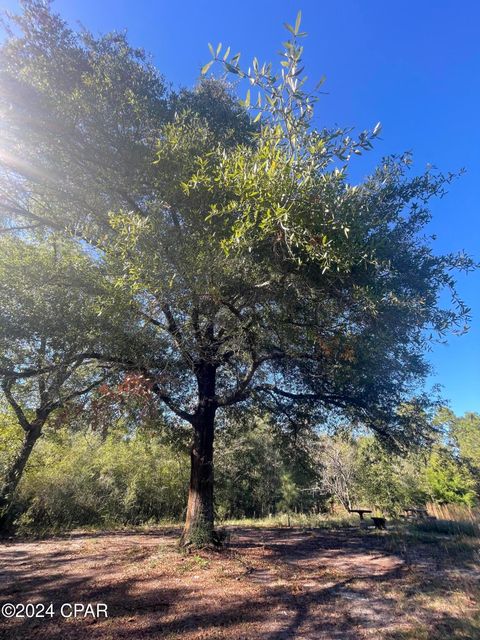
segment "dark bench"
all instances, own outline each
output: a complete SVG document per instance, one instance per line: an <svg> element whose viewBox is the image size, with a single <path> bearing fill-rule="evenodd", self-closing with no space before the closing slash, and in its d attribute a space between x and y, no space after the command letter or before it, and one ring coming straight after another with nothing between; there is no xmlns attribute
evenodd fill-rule
<svg viewBox="0 0 480 640"><path fill-rule="evenodd" d="M371 518L376 529L386 530L386 518L382 517L373 517Z"/></svg>

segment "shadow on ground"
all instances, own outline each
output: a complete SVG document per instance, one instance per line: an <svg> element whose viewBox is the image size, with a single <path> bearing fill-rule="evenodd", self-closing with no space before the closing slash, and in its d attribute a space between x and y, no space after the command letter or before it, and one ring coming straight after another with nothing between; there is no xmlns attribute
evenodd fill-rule
<svg viewBox="0 0 480 640"><path fill-rule="evenodd" d="M420 597L444 598L459 590L459 584L448 563L439 562L438 548L420 544L410 549L407 559L393 549L391 537L358 530L240 529L231 530L231 541L223 552L181 555L176 548L177 529L140 532L113 532L78 534L48 540L12 542L0 546L0 603L53 603L56 614L53 618L0 620L0 638L52 640L113 640L150 638L196 640L201 638L240 640L245 639L350 640L374 637L387 640L415 640L435 638L475 638L466 634L478 629L468 610L461 615L450 612L440 619ZM66 603L107 603L108 618L63 618L59 616L60 605ZM469 585L479 579L471 574ZM440 635L448 628L450 635Z"/></svg>

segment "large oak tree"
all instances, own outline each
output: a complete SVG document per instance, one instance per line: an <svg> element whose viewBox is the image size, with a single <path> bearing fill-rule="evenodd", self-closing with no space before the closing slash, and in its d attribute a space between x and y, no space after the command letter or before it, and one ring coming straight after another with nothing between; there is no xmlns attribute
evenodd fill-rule
<svg viewBox="0 0 480 640"><path fill-rule="evenodd" d="M430 339L453 328L461 330L468 311L455 294L454 270L473 266L465 255L436 256L422 230L429 219L427 204L453 178L431 170L421 175L409 175L410 156L387 157L361 184L351 184L348 175L349 160L369 149L380 128L353 137L345 130L317 130L312 119L315 98L304 92L299 24L289 28L292 36L282 57L280 73L254 62L250 71L241 70L237 56L211 48L213 57L234 77L247 82L250 89L240 108L223 80L206 79L193 91L168 93L161 77L142 52L131 48L123 35L115 34L96 39L87 33L75 33L43 3L29 0L0 51L0 207L5 226L14 237L33 232L56 233L76 244L93 269L103 269L106 307L119 295L123 311L115 316L124 349L111 349L107 330L98 351L99 359L138 373L169 415L192 425L191 476L184 542L203 543L214 539L213 464L214 432L218 413L236 405L257 404L287 422L341 418L367 426L393 447L425 438L427 396L415 394L430 369L424 355ZM455 303L444 310L439 305L439 295L446 287ZM65 279L65 296L71 286Z"/></svg>

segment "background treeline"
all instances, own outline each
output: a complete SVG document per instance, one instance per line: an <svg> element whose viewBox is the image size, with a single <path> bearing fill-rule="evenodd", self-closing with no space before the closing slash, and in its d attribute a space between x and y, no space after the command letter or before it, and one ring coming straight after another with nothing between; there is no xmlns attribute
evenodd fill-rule
<svg viewBox="0 0 480 640"><path fill-rule="evenodd" d="M405 508L427 503L477 505L480 497L480 414L469 413L460 418L445 408L436 417L438 436L433 446L409 452L406 456L388 452L371 436L358 433L354 436L304 433L288 434L266 419L231 415L220 426L216 448L216 511L218 520L261 517L282 513L326 513L335 508L364 505L390 516L398 515ZM151 524L182 519L187 501L189 464L188 433L181 425L168 425L158 416L150 416L131 409L120 414L101 417L78 408L68 410L50 423L32 456L15 497L14 516L20 531L26 533L86 526L109 526ZM0 473L5 469L20 443L22 434L12 416L5 409L1 415L0 442Z"/></svg>

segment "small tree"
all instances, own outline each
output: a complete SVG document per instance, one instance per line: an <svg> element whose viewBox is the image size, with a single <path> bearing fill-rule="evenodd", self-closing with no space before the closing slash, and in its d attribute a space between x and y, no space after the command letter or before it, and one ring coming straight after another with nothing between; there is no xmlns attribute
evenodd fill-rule
<svg viewBox="0 0 480 640"><path fill-rule="evenodd" d="M358 448L353 441L338 437L324 437L321 442L318 460L320 468L322 491L336 499L348 512L350 510L358 498L358 481L359 463Z"/></svg>
<svg viewBox="0 0 480 640"><path fill-rule="evenodd" d="M475 499L475 481L465 465L455 459L451 452L444 447L437 445L432 452L430 456L425 470L426 488L432 500L441 504L457 503L469 506L473 506Z"/></svg>
<svg viewBox="0 0 480 640"><path fill-rule="evenodd" d="M280 488L281 498L278 504L279 509L287 514L287 518L288 526L290 526L290 516L296 504L299 492L297 486L289 473L284 473L281 477L281 481Z"/></svg>
<svg viewBox="0 0 480 640"><path fill-rule="evenodd" d="M9 525L9 513L15 492L31 453L45 426L53 414L76 398L86 396L104 380L107 371L99 363L98 344L94 327L96 318L102 307L95 298L103 291L98 271L92 270L85 274L85 260L75 247L50 238L26 241L14 235L12 239L5 235L0 240L0 382L4 397L23 432L23 441L17 453L10 457L10 464L4 471L0 486L0 531ZM70 280L69 292L64 289L65 280Z"/></svg>
<svg viewBox="0 0 480 640"><path fill-rule="evenodd" d="M284 467L272 427L267 420L261 419L249 414L241 416L236 412L231 416L227 416L217 433L215 454L216 458L215 470L216 478L216 503L217 511L222 517L235 518L243 516L252 517L258 516L263 517L274 511L279 495L282 474Z"/></svg>
<svg viewBox="0 0 480 640"><path fill-rule="evenodd" d="M469 411L462 416L456 416L449 408L443 408L436 413L435 422L443 428L443 433L450 446L461 461L467 465L473 475L479 478L478 482L480 483L480 414ZM480 484L479 485L479 495L480 493Z"/></svg>
<svg viewBox="0 0 480 640"><path fill-rule="evenodd" d="M408 455L399 455L387 450L371 437L363 437L358 440L358 456L359 464L357 476L357 491L365 502L381 512L393 515L397 515L406 509L416 505L422 506L426 503L428 495L424 487L424 476L426 451L411 450Z"/></svg>

